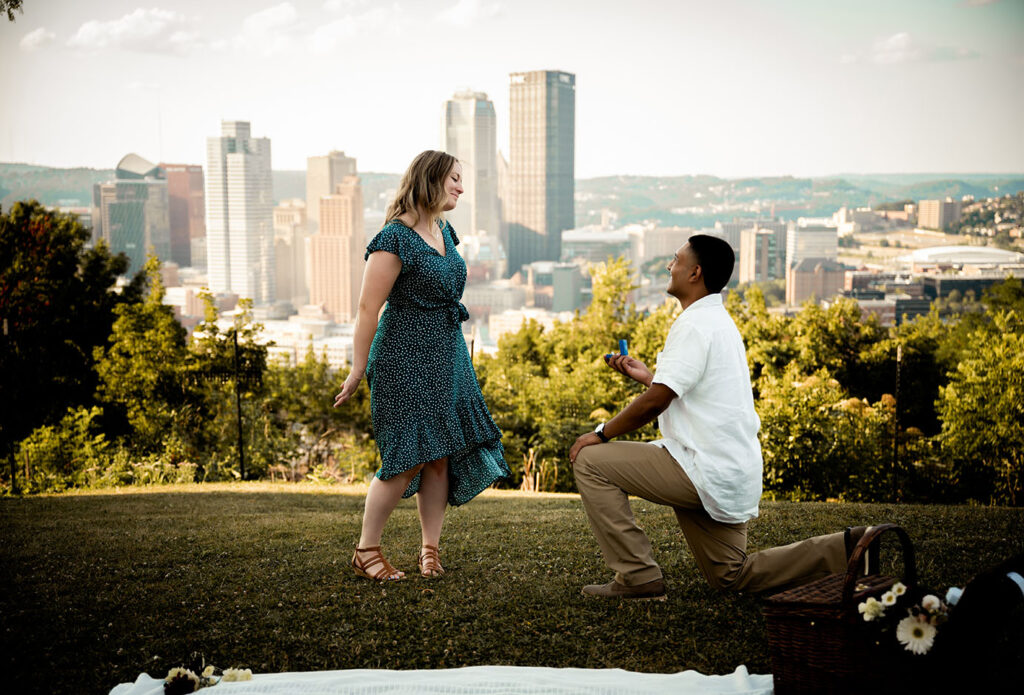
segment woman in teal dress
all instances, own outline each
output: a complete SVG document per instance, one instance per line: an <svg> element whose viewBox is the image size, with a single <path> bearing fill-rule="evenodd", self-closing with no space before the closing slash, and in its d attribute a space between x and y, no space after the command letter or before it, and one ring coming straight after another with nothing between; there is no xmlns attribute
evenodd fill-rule
<svg viewBox="0 0 1024 695"><path fill-rule="evenodd" d="M444 573L438 549L446 506L464 504L500 478L510 477L500 441L501 435L485 405L460 326L469 316L460 301L466 280L466 265L455 248L460 242L454 230L442 217L443 212L454 209L462 192L462 166L451 154L429 150L418 155L409 167L386 214L386 224L368 245L355 331L353 367L334 403L336 408L351 397L365 374L370 388L373 427L382 462L368 489L360 538L351 563L357 575L376 580L397 580L405 576L385 559L380 548L382 529L401 498L416 495L422 535L418 564L422 576L433 577Z"/></svg>

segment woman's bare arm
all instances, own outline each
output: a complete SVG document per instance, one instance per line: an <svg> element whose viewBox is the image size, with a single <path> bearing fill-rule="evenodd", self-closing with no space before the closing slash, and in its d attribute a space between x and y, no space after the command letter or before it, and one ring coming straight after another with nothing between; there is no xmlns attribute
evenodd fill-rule
<svg viewBox="0 0 1024 695"><path fill-rule="evenodd" d="M377 329L380 312L398 277L402 267L401 261L397 255L384 251L377 251L370 254L364 271L355 326L352 370L341 391L336 397L334 405L339 406L351 397L363 376L366 368L370 346Z"/></svg>

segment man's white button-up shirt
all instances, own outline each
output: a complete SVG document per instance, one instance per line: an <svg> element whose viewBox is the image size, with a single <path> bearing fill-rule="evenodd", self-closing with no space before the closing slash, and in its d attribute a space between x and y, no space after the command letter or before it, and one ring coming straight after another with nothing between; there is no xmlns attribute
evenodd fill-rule
<svg viewBox="0 0 1024 695"><path fill-rule="evenodd" d="M755 410L744 344L735 323L724 307L721 293L704 297L687 307L671 326L663 351L658 354L653 382L665 385L678 395L659 417L659 428L664 438L651 443L665 448L680 464L693 483L706 510L713 519L726 523L740 523L756 517L762 490L763 459L757 433L761 424Z"/></svg>

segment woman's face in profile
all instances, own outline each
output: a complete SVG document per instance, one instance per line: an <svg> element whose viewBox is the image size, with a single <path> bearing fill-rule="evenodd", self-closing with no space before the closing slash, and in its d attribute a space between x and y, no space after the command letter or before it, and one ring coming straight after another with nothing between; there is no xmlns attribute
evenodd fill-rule
<svg viewBox="0 0 1024 695"><path fill-rule="evenodd" d="M458 198L464 191L462 184L462 163L456 162L447 176L445 183L445 190L449 196L443 209L447 211L453 210L457 206Z"/></svg>

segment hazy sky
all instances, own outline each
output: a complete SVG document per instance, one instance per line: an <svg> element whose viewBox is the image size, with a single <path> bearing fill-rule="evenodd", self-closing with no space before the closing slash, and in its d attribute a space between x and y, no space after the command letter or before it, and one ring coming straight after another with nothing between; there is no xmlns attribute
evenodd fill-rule
<svg viewBox="0 0 1024 695"><path fill-rule="evenodd" d="M27 0L15 23L0 19L0 161L110 168L128 151L153 160L205 164L205 137L219 134L220 119L251 120L254 135L271 137L274 169L304 169L306 157L338 149L358 158L359 170L401 172L419 150L438 147L441 104L457 89L487 91L498 113L498 147L508 155L508 73L552 68L576 73L576 176L583 178L609 174L820 175L844 172L1022 172L1024 162L1024 0L450 0L147 0Z"/></svg>

